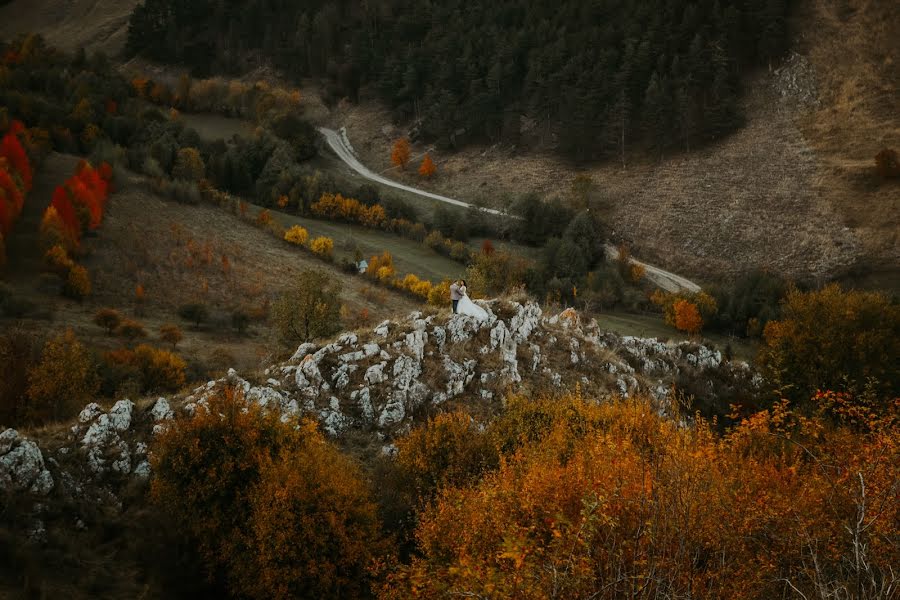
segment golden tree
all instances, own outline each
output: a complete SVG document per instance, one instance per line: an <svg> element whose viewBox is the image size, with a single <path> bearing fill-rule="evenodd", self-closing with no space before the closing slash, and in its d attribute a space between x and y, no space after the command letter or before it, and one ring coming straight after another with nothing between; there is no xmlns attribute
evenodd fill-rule
<svg viewBox="0 0 900 600"><path fill-rule="evenodd" d="M32 422L58 421L72 416L91 399L100 386L88 351L77 339L73 331L70 329L48 341L43 350L40 362L30 371L28 391L29 403L26 409L26 418Z"/></svg>
<svg viewBox="0 0 900 600"><path fill-rule="evenodd" d="M396 166L405 169L411 157L411 151L409 142L407 138L400 138L394 142L391 154L391 162Z"/></svg>
<svg viewBox="0 0 900 600"><path fill-rule="evenodd" d="M168 323L160 326L159 331L159 335L161 340L172 345L173 351L177 346L177 345L183 338L182 329L175 324Z"/></svg>
<svg viewBox="0 0 900 600"><path fill-rule="evenodd" d="M284 239L290 243L301 246L305 246L309 237L308 231L304 228L298 225L294 225L285 232Z"/></svg>

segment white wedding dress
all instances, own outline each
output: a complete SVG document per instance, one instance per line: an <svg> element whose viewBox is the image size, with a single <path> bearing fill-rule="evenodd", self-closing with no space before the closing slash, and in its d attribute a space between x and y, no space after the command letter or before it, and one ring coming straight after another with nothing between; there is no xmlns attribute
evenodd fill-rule
<svg viewBox="0 0 900 600"><path fill-rule="evenodd" d="M465 288L461 289L462 296L457 305L457 313L474 317L480 320L488 320L488 314L485 310L474 303L470 299L465 293Z"/></svg>

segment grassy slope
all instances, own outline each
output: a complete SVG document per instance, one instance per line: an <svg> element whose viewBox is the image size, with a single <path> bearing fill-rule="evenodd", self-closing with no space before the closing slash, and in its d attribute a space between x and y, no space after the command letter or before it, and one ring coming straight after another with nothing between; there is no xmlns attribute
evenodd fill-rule
<svg viewBox="0 0 900 600"><path fill-rule="evenodd" d="M90 51L102 51L109 55L115 55L123 49L127 36L127 21L138 0L14 0L0 8L0 39L13 37L21 32L35 32L44 35L51 44L66 50L74 50L81 46Z"/></svg>
<svg viewBox="0 0 900 600"><path fill-rule="evenodd" d="M229 315L236 306L249 311L262 310L266 302L282 290L299 283L301 271L307 268L324 269L344 288L342 299L354 314L366 308L374 321L413 311L418 305L403 295L371 286L361 278L349 276L222 210L204 206L188 206L166 201L146 191L138 181L116 182L121 188L111 196L108 213L97 237L85 242L92 252L82 261L91 274L94 288L92 296L82 304L42 293L35 289L41 266L34 239L41 210L49 203L54 187L71 175L77 158L53 153L36 174L36 186L24 219L20 221L10 242L10 268L5 278L20 295L27 296L53 319L30 319L21 324L44 335L69 327L92 344L104 348L116 347L121 341L105 336L91 320L96 310L109 305L130 316L135 315L134 288L139 282L146 287L146 300L138 318L145 326L154 344L159 324L180 321L176 314L179 304L199 300L211 305L214 323L197 332L185 326L185 338L178 351L192 360L216 369L230 366L250 370L271 359L272 353L283 352L268 327L258 323L251 326L249 334L240 337L229 330ZM229 256L228 273L222 267L221 255ZM9 320L0 320L2 327L13 326ZM211 259L205 264L206 247Z"/></svg>
<svg viewBox="0 0 900 600"><path fill-rule="evenodd" d="M565 194L576 174L587 173L598 183L600 199L609 201L604 215L618 235L631 241L637 254L670 269L704 280L760 267L774 269L791 276L816 280L865 268L877 271L867 284L894 286L900 266L900 192L897 185L880 185L873 169L873 156L884 146L900 148L900 63L896 58L900 45L900 21L892 17L893 3L876 0L805 0L793 20L797 51L807 57L818 81L819 106L803 106L781 96L779 77L765 69L747 79L743 110L749 119L745 127L725 140L691 153L671 154L658 163L629 158L627 169L615 161L579 169L550 156L528 154L503 146L471 147L454 154L434 153L439 172L432 184L423 184L416 175L390 171L392 177L470 201L501 204L509 193ZM372 99L334 112L330 125L347 127L351 142L372 170L389 170L390 144L405 131L391 125L390 113ZM426 146L415 146L414 154L426 151Z"/></svg>

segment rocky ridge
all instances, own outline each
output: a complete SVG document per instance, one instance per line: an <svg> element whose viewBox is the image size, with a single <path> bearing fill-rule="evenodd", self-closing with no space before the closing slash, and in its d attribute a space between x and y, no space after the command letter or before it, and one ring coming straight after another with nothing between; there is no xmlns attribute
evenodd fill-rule
<svg viewBox="0 0 900 600"><path fill-rule="evenodd" d="M303 343L286 362L269 367L258 380L244 378L232 369L226 376L194 389L187 397L159 398L140 409L129 399L118 400L108 411L96 403L87 404L69 430L64 443L45 448L9 429L0 434L0 488L44 498L56 494L68 499L89 496L96 500L116 502L116 489L125 482L150 477L148 454L153 439L178 412L188 417L203 409L209 397L229 385L241 389L246 400L280 413L285 420L299 416L317 418L327 435L338 438L352 431L366 432L383 452L392 452L391 439L408 431L415 424L451 404L461 404L489 411L502 411L502 398L506 392L555 393L579 387L588 397L600 399L646 393L662 413L671 413L670 389L685 376L701 381L714 394L713 379L743 385L758 378L745 363L724 362L720 352L701 344L621 336L601 330L594 321L585 323L572 308L547 318L537 304L496 300L478 303L489 312L487 321L467 316L414 313L401 320L383 322L370 331L345 333L326 344Z"/></svg>

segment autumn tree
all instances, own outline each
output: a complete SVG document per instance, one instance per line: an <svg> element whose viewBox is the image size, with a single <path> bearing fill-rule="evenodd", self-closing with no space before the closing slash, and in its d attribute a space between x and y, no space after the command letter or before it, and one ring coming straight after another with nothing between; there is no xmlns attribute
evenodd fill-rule
<svg viewBox="0 0 900 600"><path fill-rule="evenodd" d="M89 275L87 269L80 265L74 264L70 269L67 276L63 290L65 294L71 298L78 300L82 300L90 295L92 287Z"/></svg>
<svg viewBox="0 0 900 600"><path fill-rule="evenodd" d="M175 324L168 323L160 326L159 331L159 335L161 340L172 345L173 351L177 346L177 345L183 338L182 330Z"/></svg>
<svg viewBox="0 0 900 600"><path fill-rule="evenodd" d="M151 392L175 392L184 385L186 380L185 370L187 365L184 360L172 352L155 348L145 344L141 344L134 349L135 361L142 374L143 384L143 390Z"/></svg>
<svg viewBox="0 0 900 600"><path fill-rule="evenodd" d="M426 178L431 178L436 172L436 166L431 158L429 154L426 153L418 170L419 175Z"/></svg>
<svg viewBox="0 0 900 600"><path fill-rule="evenodd" d="M762 371L776 386L781 394L800 402L804 401L819 389L850 390L860 391L867 385L873 385L888 396L900 395L900 371L896 367L896 357L900 356L900 306L881 293L842 289L838 284L832 284L818 291L804 292L791 288L783 302L781 319L767 322L764 331L764 343L758 358Z"/></svg>
<svg viewBox="0 0 900 600"><path fill-rule="evenodd" d="M305 270L300 275L297 285L291 290L280 295L271 308L273 320L283 339L288 342L300 341L304 342L329 335L340 330L340 287L334 280L322 271Z"/></svg>
<svg viewBox="0 0 900 600"><path fill-rule="evenodd" d="M367 597L369 580L368 568L380 545L376 512L359 468L322 437L312 422L282 421L276 411L266 413L255 403L245 401L238 391L228 388L210 397L207 409L199 409L194 418L175 420L158 439L152 459L154 478L150 495L176 520L188 541L196 547L211 577L223 580L236 593L248 598Z"/></svg>
<svg viewBox="0 0 900 600"><path fill-rule="evenodd" d="M121 321L116 330L117 335L123 337L132 342L139 338L143 338L147 336L146 330L142 324L134 320L125 318Z"/></svg>
<svg viewBox="0 0 900 600"><path fill-rule="evenodd" d="M405 169L411 157L411 151L409 142L407 138L400 138L394 142L391 154L391 160L392 164L403 169Z"/></svg>
<svg viewBox="0 0 900 600"><path fill-rule="evenodd" d="M31 422L38 423L63 420L74 414L90 401L98 389L99 385L95 369L87 350L77 339L73 331L70 329L47 342L43 349L40 361L29 373L28 393L29 401L25 417Z"/></svg>
<svg viewBox="0 0 900 600"><path fill-rule="evenodd" d="M686 300L678 300L673 306L675 317L675 327L679 330L692 334L698 334L703 326L703 320L697 305Z"/></svg>
<svg viewBox="0 0 900 600"><path fill-rule="evenodd" d="M315 254L323 258L329 259L332 257L334 244L331 238L325 236L321 236L312 240L309 246L311 251Z"/></svg>
<svg viewBox="0 0 900 600"><path fill-rule="evenodd" d="M94 323L105 330L106 330L107 335L112 335L113 331L118 327L122 320L121 314L116 310L109 308L105 308L98 311L93 318Z"/></svg>

